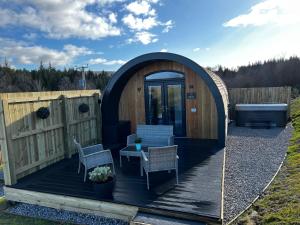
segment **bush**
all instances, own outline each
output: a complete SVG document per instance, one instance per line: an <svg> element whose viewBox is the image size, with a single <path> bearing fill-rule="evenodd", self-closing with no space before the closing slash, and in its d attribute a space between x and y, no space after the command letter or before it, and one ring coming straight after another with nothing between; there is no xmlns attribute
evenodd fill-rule
<svg viewBox="0 0 300 225"><path fill-rule="evenodd" d="M110 167L106 166L102 166L104 167L96 167L93 171L89 173L89 179L94 182L97 183L104 183L108 181L113 175Z"/></svg>

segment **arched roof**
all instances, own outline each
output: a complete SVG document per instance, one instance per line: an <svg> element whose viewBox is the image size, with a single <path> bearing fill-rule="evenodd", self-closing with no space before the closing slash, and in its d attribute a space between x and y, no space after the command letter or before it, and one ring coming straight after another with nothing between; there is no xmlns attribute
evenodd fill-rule
<svg viewBox="0 0 300 225"><path fill-rule="evenodd" d="M157 52L153 53L150 53L139 56L131 60L124 65L117 71L113 75L105 89L103 94L101 110L102 108L102 120L103 128L111 125L115 125L119 122L118 107L121 94L128 80L139 70L150 63L166 61L171 62L176 62L183 65L192 70L198 75L199 75L206 84L211 92L216 104L218 116L218 140L221 145L225 146L226 132L226 113L228 101L227 90L224 83L219 76L203 68L193 61L183 56L177 54L162 52Z"/></svg>

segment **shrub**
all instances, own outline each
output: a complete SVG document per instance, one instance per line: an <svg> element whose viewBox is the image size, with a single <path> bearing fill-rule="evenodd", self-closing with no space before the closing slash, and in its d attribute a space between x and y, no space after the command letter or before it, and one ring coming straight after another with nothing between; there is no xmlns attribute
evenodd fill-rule
<svg viewBox="0 0 300 225"><path fill-rule="evenodd" d="M110 167L106 166L101 166L103 167L97 167L91 172L89 172L89 179L94 182L97 183L104 183L108 181L109 179L113 177L113 175Z"/></svg>

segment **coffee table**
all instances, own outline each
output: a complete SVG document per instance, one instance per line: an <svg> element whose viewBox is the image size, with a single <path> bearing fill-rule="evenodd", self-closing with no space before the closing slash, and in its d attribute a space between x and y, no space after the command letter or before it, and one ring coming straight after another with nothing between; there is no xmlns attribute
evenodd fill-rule
<svg viewBox="0 0 300 225"><path fill-rule="evenodd" d="M142 174L142 169L143 171L141 160L142 154L141 156L141 150L145 151L143 152L147 152L148 151L148 147L144 146L142 146L142 149L140 150L138 151L137 151L135 146L127 146L120 150L120 166L121 168L122 166L122 158L121 158L122 156L126 156L128 159L128 161L130 157L139 157L140 159L140 166L141 176Z"/></svg>

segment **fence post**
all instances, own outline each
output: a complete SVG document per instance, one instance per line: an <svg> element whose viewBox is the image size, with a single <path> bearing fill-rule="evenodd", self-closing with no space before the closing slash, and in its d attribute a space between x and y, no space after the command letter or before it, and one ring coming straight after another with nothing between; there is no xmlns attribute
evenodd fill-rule
<svg viewBox="0 0 300 225"><path fill-rule="evenodd" d="M102 131L101 114L100 105L99 101L100 97L99 93L95 93L94 96L95 113L96 118L96 122L97 138L97 143L102 143Z"/></svg>
<svg viewBox="0 0 300 225"><path fill-rule="evenodd" d="M14 184L18 181L17 180L15 172L15 163L14 154L12 146L11 133L11 122L8 111L8 104L7 100L0 100L0 121L1 149L3 158L4 168L3 166L4 175L5 185L10 185Z"/></svg>
<svg viewBox="0 0 300 225"><path fill-rule="evenodd" d="M68 114L69 108L68 98L64 95L61 96L62 102L62 112L63 126L63 131L64 135L63 135L65 139L64 141L64 145L65 157L70 158L71 158L72 155L70 146L70 127Z"/></svg>

